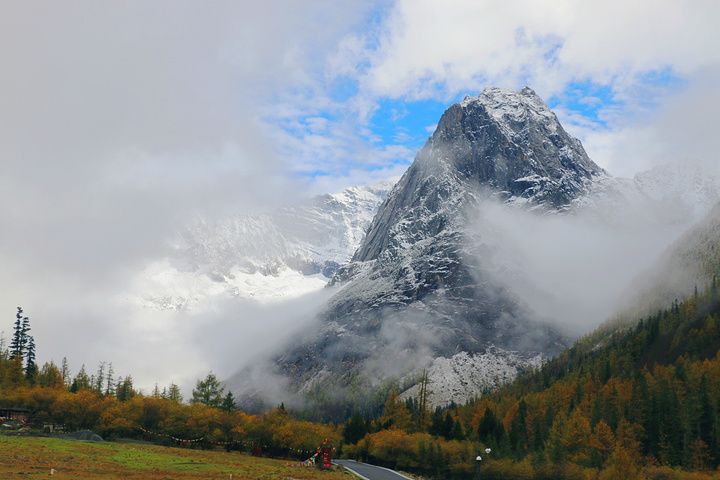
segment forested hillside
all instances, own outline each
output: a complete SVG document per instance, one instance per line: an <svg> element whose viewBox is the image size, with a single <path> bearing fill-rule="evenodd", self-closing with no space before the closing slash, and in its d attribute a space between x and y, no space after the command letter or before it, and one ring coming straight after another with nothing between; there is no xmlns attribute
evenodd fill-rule
<svg viewBox="0 0 720 480"><path fill-rule="evenodd" d="M715 471L720 464L720 304L717 286L713 285L706 293L672 305L650 317L641 319L632 328L609 332L604 328L579 340L557 358L505 388L468 404L430 415L421 409L422 399L403 403L392 397L388 400L384 416L374 421L356 417L344 426L345 440L353 445L344 449L346 454L440 478L472 478L475 454L481 448L493 449L484 465L483 479L504 478L706 478L699 473Z"/></svg>

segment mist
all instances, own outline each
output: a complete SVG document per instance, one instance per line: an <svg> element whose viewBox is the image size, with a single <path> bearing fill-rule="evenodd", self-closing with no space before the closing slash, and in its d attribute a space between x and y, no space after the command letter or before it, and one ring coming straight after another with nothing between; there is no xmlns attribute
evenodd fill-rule
<svg viewBox="0 0 720 480"><path fill-rule="evenodd" d="M44 295L41 301L20 304L29 318L39 353L38 365L51 360L59 366L63 358L67 358L73 378L84 364L89 375L94 374L100 362L112 363L115 378L131 375L136 388L150 394L156 384L161 389L173 383L178 385L186 399L190 398L197 379L203 378L211 371L220 379L226 378L243 366L261 361L277 353L277 349L291 341L293 337L313 328L318 310L331 293L331 289L324 289L295 298L265 303L222 296L202 304L203 308L187 311L151 309L137 303L129 291L118 294L114 285L89 291L84 284L67 285L60 277L35 285L41 293L54 292L52 296ZM11 332L5 330L4 334L7 341Z"/></svg>
<svg viewBox="0 0 720 480"><path fill-rule="evenodd" d="M476 247L481 268L498 285L515 293L532 318L558 327L563 331L575 336L587 333L618 312L635 290L643 286L637 283L640 275L654 265L670 244L686 231L695 219L691 216L679 223L675 216L658 215L657 207L637 206L599 215L597 210L587 210L574 214L540 214L487 200L481 204L472 227L473 237L480 239Z"/></svg>

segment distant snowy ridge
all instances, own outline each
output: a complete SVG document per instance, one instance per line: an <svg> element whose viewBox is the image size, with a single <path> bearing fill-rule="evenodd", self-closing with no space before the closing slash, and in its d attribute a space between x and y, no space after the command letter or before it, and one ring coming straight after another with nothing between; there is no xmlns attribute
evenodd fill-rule
<svg viewBox="0 0 720 480"><path fill-rule="evenodd" d="M268 213L230 216L211 221L201 216L192 217L186 223L168 257L154 262L135 278L131 295L134 302L148 308L164 310L201 311L212 309L214 300L244 299L266 302L292 298L323 288L338 267L348 262L362 240L375 212L394 184L391 180L360 187L351 187L339 193L319 195L299 204L280 208Z"/></svg>
<svg viewBox="0 0 720 480"><path fill-rule="evenodd" d="M659 165L647 170L639 172L632 178L612 177L608 175L596 177L589 186L587 194L579 197L573 201L571 210L577 213L590 213L602 218L616 222L631 221L639 221L635 213L640 212L644 215L644 221L656 224L690 224L701 219L720 199L720 169L715 165L696 160L684 160Z"/></svg>

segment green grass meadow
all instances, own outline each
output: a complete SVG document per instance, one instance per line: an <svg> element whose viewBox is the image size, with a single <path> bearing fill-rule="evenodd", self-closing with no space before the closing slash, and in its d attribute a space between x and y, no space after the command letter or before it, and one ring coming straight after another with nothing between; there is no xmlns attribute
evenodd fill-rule
<svg viewBox="0 0 720 480"><path fill-rule="evenodd" d="M135 479L158 480L215 479L281 480L290 479L315 480L347 480L354 477L337 467L329 471L322 471L309 467L292 467L294 461L254 457L245 453L219 451L206 451L127 443L97 443L47 438L0 436L0 479L52 478L57 479Z"/></svg>

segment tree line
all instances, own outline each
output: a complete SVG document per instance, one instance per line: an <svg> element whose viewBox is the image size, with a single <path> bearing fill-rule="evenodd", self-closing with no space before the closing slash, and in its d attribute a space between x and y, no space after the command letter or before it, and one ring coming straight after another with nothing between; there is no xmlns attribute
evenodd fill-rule
<svg viewBox="0 0 720 480"><path fill-rule="evenodd" d="M336 426L311 423L296 419L282 405L259 415L249 415L237 409L232 393L226 391L212 371L203 379L198 379L189 402L185 402L178 386L173 383L161 390L157 385L150 394L135 388L131 375L116 378L112 363L100 362L95 373L89 375L84 365L73 377L65 357L59 367L51 360L38 369L35 363L35 343L30 333L30 320L19 306L11 343L6 347L4 337L0 335L0 406L8 408L24 408L30 410L34 416L47 418L64 425L66 431L90 429L107 439L130 438L151 440L162 444L200 448L209 448L220 444L227 449L246 450L257 448L270 455L307 459L327 438L334 445L339 445L339 432ZM203 439L189 444L178 440Z"/></svg>

